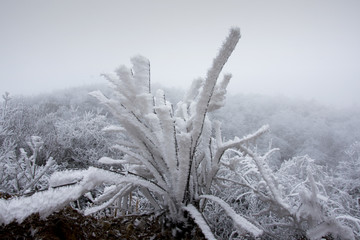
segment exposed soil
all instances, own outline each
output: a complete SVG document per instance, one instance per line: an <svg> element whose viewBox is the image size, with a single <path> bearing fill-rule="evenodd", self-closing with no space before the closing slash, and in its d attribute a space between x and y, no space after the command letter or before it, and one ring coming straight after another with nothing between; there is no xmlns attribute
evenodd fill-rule
<svg viewBox="0 0 360 240"><path fill-rule="evenodd" d="M70 207L67 207L59 212L54 213L45 219L41 219L37 213L30 216L20 224L13 222L5 226L0 226L0 239L4 240L11 239L25 239L68 240L115 239L183 239L200 240L205 239L200 230L192 223L187 227L181 227L183 231L177 231L176 235L172 234L174 227L168 226L163 217L151 215L136 216L112 218L102 218L98 219L90 216L85 216Z"/></svg>

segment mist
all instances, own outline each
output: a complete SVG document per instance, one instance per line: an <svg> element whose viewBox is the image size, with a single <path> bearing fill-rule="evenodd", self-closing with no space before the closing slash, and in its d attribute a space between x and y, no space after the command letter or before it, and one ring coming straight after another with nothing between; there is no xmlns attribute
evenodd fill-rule
<svg viewBox="0 0 360 240"><path fill-rule="evenodd" d="M187 89L193 79L204 76L219 45L230 27L235 26L240 27L242 36L238 47L229 61L225 71L234 74L228 89L230 93L259 94L274 96L278 95L318 101L324 104L338 106L350 106L360 104L359 88L360 36L359 1L303 1L299 2L277 1L227 1L223 2L193 1L170 2L159 0L149 2L139 1L57 1L15 1L5 0L0 2L0 28L2 35L0 39L0 92L7 91L15 95L20 94L31 95L59 89L95 83L104 82L100 74L111 72L121 64L129 65L128 58L140 54L150 59L152 80L168 87Z"/></svg>

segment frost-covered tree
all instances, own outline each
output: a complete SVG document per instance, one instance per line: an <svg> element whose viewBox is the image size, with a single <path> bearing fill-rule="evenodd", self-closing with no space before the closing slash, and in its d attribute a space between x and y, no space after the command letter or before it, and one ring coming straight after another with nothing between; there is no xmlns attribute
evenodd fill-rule
<svg viewBox="0 0 360 240"><path fill-rule="evenodd" d="M10 94L9 92L5 92L2 97L3 97L4 103L3 101L2 116L2 121L4 121L4 119L5 119L8 106L9 102L11 99Z"/></svg>

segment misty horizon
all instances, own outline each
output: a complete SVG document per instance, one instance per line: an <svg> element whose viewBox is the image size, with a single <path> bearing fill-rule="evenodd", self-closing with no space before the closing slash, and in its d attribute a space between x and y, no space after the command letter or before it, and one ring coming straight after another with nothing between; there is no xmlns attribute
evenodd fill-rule
<svg viewBox="0 0 360 240"><path fill-rule="evenodd" d="M96 83L105 83L100 74L112 72L120 65L131 66L128 59L136 55L140 54L150 59L152 82L169 87L187 89L193 79L204 77L223 37L231 26L240 26L242 37L236 50L223 71L234 74L228 89L230 94L242 93L275 96L281 95L293 98L318 101L324 104L339 106L359 105L360 71L358 64L360 60L360 38L359 17L360 2L356 1L307 1L297 2L273 1L269 3L260 2L228 1L221 3L200 1L194 2L183 1L179 3L160 1L143 2L139 1L126 2L110 1L105 3L94 1L90 2L80 0L55 2L37 1L1 1L0 6L0 27L2 34L0 41L0 70L1 92L7 91L15 95L21 94L30 95Z"/></svg>

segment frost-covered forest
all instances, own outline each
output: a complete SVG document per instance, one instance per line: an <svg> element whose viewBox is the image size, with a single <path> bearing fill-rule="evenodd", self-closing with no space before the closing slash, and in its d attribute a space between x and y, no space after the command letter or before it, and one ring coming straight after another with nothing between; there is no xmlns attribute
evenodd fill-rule
<svg viewBox="0 0 360 240"><path fill-rule="evenodd" d="M259 95L226 95L226 87L232 75L220 73L240 37L238 29L232 29L204 79L196 79L186 92L154 85L150 81L150 63L146 58L139 56L132 58L132 68L124 66L117 69L114 74L103 75L111 84L68 89L38 96L13 96L8 93L3 93L1 105L0 137L0 224L4 227L14 221L21 223L32 214L37 213L44 218L68 206L86 216L92 216L98 219L141 216L159 219L162 224L171 230L171 237L180 238L186 233L195 236L195 225L206 239L323 239L359 239L360 233L360 112L358 108L335 109L312 101L296 100L284 97L271 97ZM142 223L138 221L133 227L139 227Z"/></svg>

